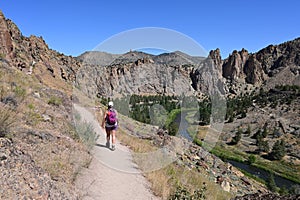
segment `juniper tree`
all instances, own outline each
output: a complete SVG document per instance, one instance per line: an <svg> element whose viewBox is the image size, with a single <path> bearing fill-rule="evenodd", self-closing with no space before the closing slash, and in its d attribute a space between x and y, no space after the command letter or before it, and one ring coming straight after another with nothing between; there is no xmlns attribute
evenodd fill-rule
<svg viewBox="0 0 300 200"><path fill-rule="evenodd" d="M285 141L283 140L277 140L274 145L270 154L270 157L275 160L281 160L286 154L285 145Z"/></svg>

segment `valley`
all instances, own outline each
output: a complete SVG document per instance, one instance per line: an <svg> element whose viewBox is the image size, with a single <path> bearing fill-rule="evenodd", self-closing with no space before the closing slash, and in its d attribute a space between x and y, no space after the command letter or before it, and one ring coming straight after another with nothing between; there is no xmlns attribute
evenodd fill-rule
<svg viewBox="0 0 300 200"><path fill-rule="evenodd" d="M94 113L99 123L108 101L113 101L120 115L120 125L118 140L129 148L133 161L150 183L153 193L163 199L190 198L215 199L238 199L248 195L289 195L296 198L300 193L300 75L300 38L275 45L270 45L255 53L250 53L244 49L239 51L235 50L226 58L221 58L220 49L210 50L208 57L191 56L179 51L155 55L133 50L123 54L112 54L108 52L86 52L77 57L67 56L49 48L42 37L33 36L25 37L15 24L0 13L0 181L2 186L0 192L0 199L83 199L83 191L75 187L75 183L82 169L88 169L93 159L93 149L99 136L88 123L78 123L79 116L74 109L74 104L98 110ZM278 177L285 178L279 181ZM259 176L257 171L264 176Z"/></svg>

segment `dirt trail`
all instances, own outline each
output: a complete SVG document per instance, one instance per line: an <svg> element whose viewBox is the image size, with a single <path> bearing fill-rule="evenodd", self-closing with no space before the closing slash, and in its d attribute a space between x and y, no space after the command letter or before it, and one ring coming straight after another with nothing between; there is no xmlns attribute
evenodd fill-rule
<svg viewBox="0 0 300 200"><path fill-rule="evenodd" d="M155 200L160 199L154 195L150 189L149 183L141 173L137 166L133 163L131 154L129 149L117 142L115 152L105 147L106 140L104 130L99 125L93 114L86 109L78 105L74 105L75 109L80 113L82 119L92 124L95 130L100 136L93 150L93 158L90 164L89 168L83 170L77 178L76 183L77 188L81 190L83 195L83 199L88 200L92 199L95 200L142 200Z"/></svg>

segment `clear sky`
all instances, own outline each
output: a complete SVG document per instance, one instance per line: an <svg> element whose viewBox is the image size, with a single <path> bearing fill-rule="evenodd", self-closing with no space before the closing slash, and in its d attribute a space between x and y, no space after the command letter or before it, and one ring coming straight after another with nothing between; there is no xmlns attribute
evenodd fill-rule
<svg viewBox="0 0 300 200"><path fill-rule="evenodd" d="M170 29L186 35L200 44L208 51L212 49L220 48L223 59L225 58L235 49L239 50L245 48L251 52L255 52L271 44L277 44L300 37L300 0L287 0L283 1L275 0L251 0L247 1L239 0L188 0L184 1L174 0L154 0L150 1L144 0L109 0L105 1L95 0L80 1L76 0L0 0L0 8L6 17L14 21L25 36L35 35L42 36L50 48L58 51L67 55L77 56L86 51L92 50L100 43L118 33L132 29L146 27L157 27Z"/></svg>

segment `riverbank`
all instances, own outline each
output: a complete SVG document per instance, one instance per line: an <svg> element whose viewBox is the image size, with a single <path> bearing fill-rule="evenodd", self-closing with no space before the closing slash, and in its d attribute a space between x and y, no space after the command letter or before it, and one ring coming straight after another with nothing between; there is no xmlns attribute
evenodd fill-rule
<svg viewBox="0 0 300 200"><path fill-rule="evenodd" d="M233 161L230 163L239 168L249 177L266 184L269 178L268 174L275 174L276 185L281 188L289 188L294 185L299 188L300 180L300 166L294 165L290 163L283 161L270 161L263 158L257 155L244 152L239 150L239 145L227 145L221 142L216 144L216 145L210 152L222 159L224 161ZM179 131L181 135L187 134L193 138L193 142L201 147L203 145L202 141L207 133L208 127L195 125L194 120L194 115L185 112L184 117L181 117L180 126L187 127L187 130L181 130ZM254 161L249 164L249 157L254 157ZM184 114L178 113L176 119ZM249 165L249 168L245 167ZM256 169L257 173L256 175L255 169Z"/></svg>
<svg viewBox="0 0 300 200"><path fill-rule="evenodd" d="M247 165L257 169L257 171L261 171L262 170L269 174L273 173L278 177L285 179L290 182L296 184L294 185L300 184L299 173L299 166L292 165L283 161L270 161L260 157L260 156L255 155L239 151L237 147L231 146L227 146L224 144L219 144L215 146L215 148L210 152L212 153L220 158L225 161L234 161L237 167L247 171L249 174L250 172L240 166L245 165ZM255 157L254 161L250 164L249 158L250 156L254 156ZM242 163L238 166L237 163ZM263 180L266 181L266 178ZM284 184L281 186L284 187ZM256 175L254 174L252 173L252 175ZM280 188L280 185L276 185L279 186Z"/></svg>

